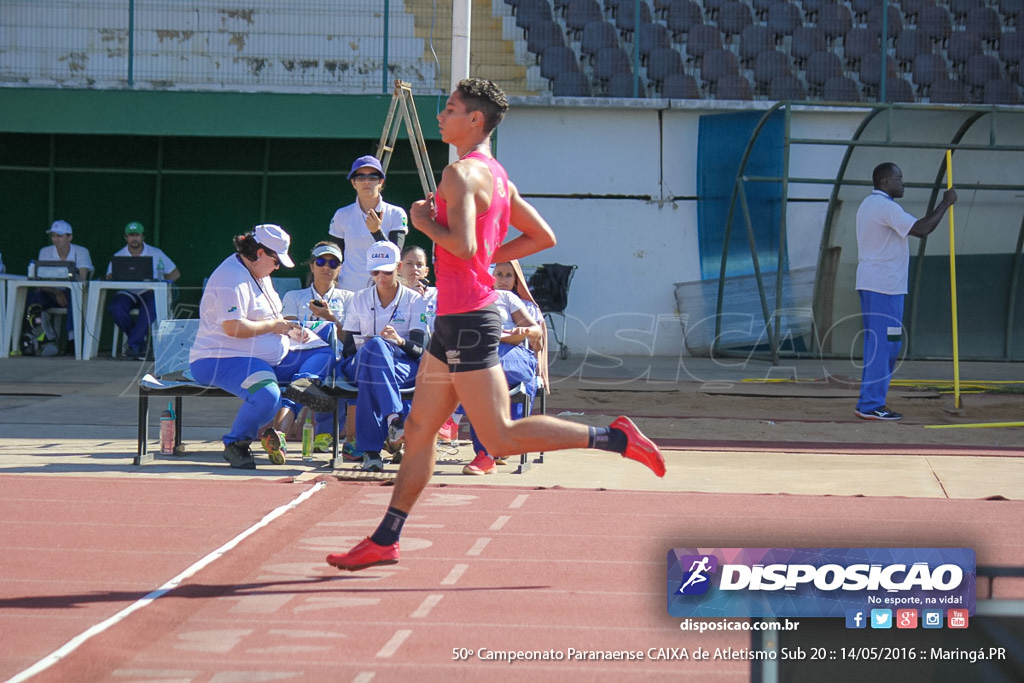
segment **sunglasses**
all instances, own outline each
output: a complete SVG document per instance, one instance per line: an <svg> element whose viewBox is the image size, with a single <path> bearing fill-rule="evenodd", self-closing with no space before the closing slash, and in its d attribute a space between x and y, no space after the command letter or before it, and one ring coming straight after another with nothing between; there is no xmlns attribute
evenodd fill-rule
<svg viewBox="0 0 1024 683"><path fill-rule="evenodd" d="M268 257L272 259L274 263L276 268L279 268L281 265L279 258L274 254L264 249L264 254Z"/></svg>
<svg viewBox="0 0 1024 683"><path fill-rule="evenodd" d="M358 182L372 182L383 180L383 176L379 174L357 174L352 176L352 180Z"/></svg>
<svg viewBox="0 0 1024 683"><path fill-rule="evenodd" d="M374 270L370 273L372 277L376 277L380 275L392 275L396 271L390 271Z"/></svg>
<svg viewBox="0 0 1024 683"><path fill-rule="evenodd" d="M317 257L314 261L315 265L319 267L324 267L325 265L332 269L337 268L341 265L341 262L335 258Z"/></svg>

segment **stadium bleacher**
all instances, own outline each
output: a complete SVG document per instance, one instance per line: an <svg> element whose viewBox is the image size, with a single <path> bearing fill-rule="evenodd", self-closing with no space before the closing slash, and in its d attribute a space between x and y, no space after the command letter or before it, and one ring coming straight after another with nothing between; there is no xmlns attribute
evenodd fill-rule
<svg viewBox="0 0 1024 683"><path fill-rule="evenodd" d="M882 96L882 47L886 47L885 100L894 102L1021 104L1024 79L1020 67L1024 46L1019 27L1024 18L1023 0L892 0L884 14L880 0L640 0L640 27L634 0L505 0L505 9L517 20L552 94L584 93L588 96L633 97L634 48L639 47L639 96L653 97L878 101Z"/></svg>

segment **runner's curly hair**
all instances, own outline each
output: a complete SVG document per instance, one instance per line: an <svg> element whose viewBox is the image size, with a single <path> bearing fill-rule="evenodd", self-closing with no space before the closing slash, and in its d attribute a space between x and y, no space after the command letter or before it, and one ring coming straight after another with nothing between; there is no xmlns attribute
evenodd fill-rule
<svg viewBox="0 0 1024 683"><path fill-rule="evenodd" d="M496 84L491 81L477 78L468 78L460 81L456 89L465 103L467 111L479 111L483 114L485 119L484 132L488 134L500 124L509 107L507 96Z"/></svg>

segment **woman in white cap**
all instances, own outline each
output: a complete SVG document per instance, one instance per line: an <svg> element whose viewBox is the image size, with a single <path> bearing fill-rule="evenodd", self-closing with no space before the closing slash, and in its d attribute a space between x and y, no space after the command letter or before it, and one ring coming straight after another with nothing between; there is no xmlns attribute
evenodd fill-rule
<svg viewBox="0 0 1024 683"><path fill-rule="evenodd" d="M356 404L356 451L362 454L363 470L377 472L383 469L381 450L395 445L386 443L391 425L399 419L404 410L401 390L413 387L427 335L419 314L421 296L401 283L397 271L400 255L398 246L384 240L369 248L366 260L376 285L359 291L349 304L344 323L346 361L342 369L345 377L359 388ZM300 402L317 406L323 398L323 390L308 384L300 393L291 387L288 394Z"/></svg>
<svg viewBox="0 0 1024 683"><path fill-rule="evenodd" d="M339 287L356 292L373 284L366 258L369 247L376 242L389 241L402 248L408 229L408 218L405 210L400 207L384 202L381 193L385 179L385 173L379 160L370 154L355 160L347 177L356 193L357 199L354 203L338 209L332 217L329 228L330 238L341 248L344 258L339 280Z"/></svg>
<svg viewBox="0 0 1024 683"><path fill-rule="evenodd" d="M236 252L224 260L208 279L200 303L200 326L190 353L190 369L197 382L222 388L244 400L230 431L223 437L225 458L233 468L255 469L250 446L261 426L272 422L283 403L296 412L295 404L282 397L278 383L301 378L322 378L334 360L328 347L292 350L292 342L310 341L313 335L301 325L283 318L281 301L273 287L270 275L281 265L290 268L295 266L288 254L290 236L279 225L261 224L250 233L234 237ZM273 464L284 464L286 452L284 435L269 427L261 439Z"/></svg>

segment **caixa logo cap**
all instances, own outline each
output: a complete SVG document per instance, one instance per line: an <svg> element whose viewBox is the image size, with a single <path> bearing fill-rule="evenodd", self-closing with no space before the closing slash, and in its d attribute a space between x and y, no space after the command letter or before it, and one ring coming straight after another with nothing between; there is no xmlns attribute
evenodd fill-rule
<svg viewBox="0 0 1024 683"><path fill-rule="evenodd" d="M395 270L400 259L400 252L398 247L393 243L386 241L375 242L368 250L367 255L367 270L370 272L377 271L390 272Z"/></svg>

